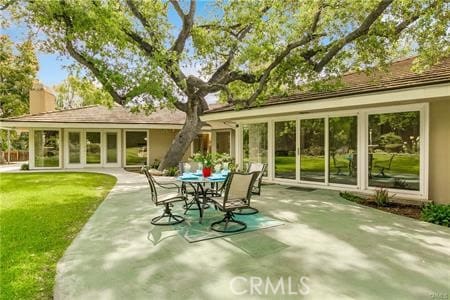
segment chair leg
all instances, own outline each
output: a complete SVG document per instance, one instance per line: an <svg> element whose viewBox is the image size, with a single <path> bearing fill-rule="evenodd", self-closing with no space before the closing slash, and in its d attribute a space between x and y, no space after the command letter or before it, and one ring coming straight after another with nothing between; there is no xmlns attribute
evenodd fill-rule
<svg viewBox="0 0 450 300"><path fill-rule="evenodd" d="M163 226L168 225L173 225L181 223L185 220L182 216L176 215L175 215L171 212L170 205L168 202L166 205L165 203L165 208L163 214L159 216L154 218L151 220L151 224L155 225L159 225ZM169 219L165 222L164 219Z"/></svg>
<svg viewBox="0 0 450 300"><path fill-rule="evenodd" d="M225 233L229 233L238 232L246 229L248 227L247 226L244 222L237 220L233 217L233 213L229 211L227 211L223 219L219 221L213 222L210 227L213 231ZM228 227L230 223L232 223L240 225L237 229L228 230ZM224 226L222 230L220 224L221 224L224 223Z"/></svg>

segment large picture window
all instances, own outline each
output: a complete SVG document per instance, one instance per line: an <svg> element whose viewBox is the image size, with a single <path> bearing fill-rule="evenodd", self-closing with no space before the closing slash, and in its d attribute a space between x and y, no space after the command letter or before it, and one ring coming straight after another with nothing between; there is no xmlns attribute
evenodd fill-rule
<svg viewBox="0 0 450 300"><path fill-rule="evenodd" d="M274 132L275 144L275 177L279 178L292 179L296 179L296 121L295 120L291 121L287 121L275 122Z"/></svg>
<svg viewBox="0 0 450 300"><path fill-rule="evenodd" d="M267 123L258 123L256 124L247 124L243 125L242 129L243 137L243 158L244 168L246 168L250 162L267 163L268 139L267 132L268 134L268 127Z"/></svg>
<svg viewBox="0 0 450 300"><path fill-rule="evenodd" d="M127 131L126 134L126 165L147 165L147 132L143 131Z"/></svg>
<svg viewBox="0 0 450 300"><path fill-rule="evenodd" d="M59 131L53 130L34 130L34 149L35 163L35 167L59 167Z"/></svg>
<svg viewBox="0 0 450 300"><path fill-rule="evenodd" d="M369 186L411 190L420 190L420 111L413 111L407 112L376 114L369 115L368 136L368 174Z"/></svg>
<svg viewBox="0 0 450 300"><path fill-rule="evenodd" d="M329 182L331 183L357 185L357 116L349 116L347 117L329 117Z"/></svg>

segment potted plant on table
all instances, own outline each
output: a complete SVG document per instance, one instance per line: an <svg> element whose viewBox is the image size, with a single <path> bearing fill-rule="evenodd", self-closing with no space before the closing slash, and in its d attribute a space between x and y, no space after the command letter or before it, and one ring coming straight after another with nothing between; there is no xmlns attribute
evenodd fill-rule
<svg viewBox="0 0 450 300"><path fill-rule="evenodd" d="M196 162L202 165L203 166L202 173L203 177L207 177L211 176L213 165L213 158L211 153L201 154L203 153L195 153L192 159Z"/></svg>

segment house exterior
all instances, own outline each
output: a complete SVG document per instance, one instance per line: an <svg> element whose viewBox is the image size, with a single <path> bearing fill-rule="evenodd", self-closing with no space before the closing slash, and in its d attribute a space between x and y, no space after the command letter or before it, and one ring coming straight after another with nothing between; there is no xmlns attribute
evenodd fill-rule
<svg viewBox="0 0 450 300"><path fill-rule="evenodd" d="M387 72L378 72L370 76L359 73L350 73L343 77L344 86L338 90L319 92L304 92L285 97L274 97L259 106L236 111L230 105L212 109L203 117L206 122L219 121L236 126L236 159L241 164L251 161L267 162L268 166L266 181L300 186L372 193L381 187L387 188L399 197L420 200L433 200L439 203L450 203L450 58L422 73L418 74L411 71L412 58L393 63Z"/></svg>
<svg viewBox="0 0 450 300"><path fill-rule="evenodd" d="M246 109L236 110L231 106L212 107L202 118L208 124L185 155L185 159L192 153L200 151L229 152L242 167L251 161L264 162L268 165L265 181L300 186L372 193L383 186L400 197L421 200L433 200L439 203L450 203L450 58L422 73L418 74L410 71L412 59L406 59L392 64L387 72L377 72L369 76L361 73L349 73L343 77L343 87L330 91L297 93L286 97L273 97L263 104ZM48 98L36 92L36 101L31 94L30 107L37 107L30 115L1 120L1 127L12 128L27 128L30 133L30 168L63 168L100 166L123 167L150 164L156 159L162 159L176 134L184 122L184 112L160 110L150 116L131 114L119 105L109 109L100 105L54 112L52 107L44 103Z"/></svg>
<svg viewBox="0 0 450 300"><path fill-rule="evenodd" d="M30 92L30 108L31 114L2 120L0 124L1 128L28 130L29 134L29 169L47 169L103 167L133 167L145 165L151 165L158 160L162 160L177 133L183 126L185 119L184 112L161 109L150 115L146 115L142 113L131 113L120 105L115 105L110 108L99 105L86 106L79 108L60 110L55 110L55 97L50 90L39 84ZM184 156L184 160L196 152L216 151L225 152L234 155L234 133L231 127L218 122L218 126L209 125L204 127L201 133ZM219 148L211 142L213 138L221 141Z"/></svg>

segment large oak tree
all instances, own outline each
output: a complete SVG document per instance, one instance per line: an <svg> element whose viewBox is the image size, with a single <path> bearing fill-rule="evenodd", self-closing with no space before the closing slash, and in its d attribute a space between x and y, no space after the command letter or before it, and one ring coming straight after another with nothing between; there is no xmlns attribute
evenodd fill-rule
<svg viewBox="0 0 450 300"><path fill-rule="evenodd" d="M300 84L314 81L325 76L341 74L350 69L384 65L404 52L413 51L419 55L418 63L423 66L435 63L441 57L448 54L448 4L441 0L276 0L244 1L222 0L205 4L199 13L196 1L122 0L56 0L8 1L9 10L46 33L48 50L68 54L93 75L118 104L137 103L142 110L150 111L156 106L166 105L186 112L186 122L174 140L160 167L175 166L203 125L199 117L209 108L205 99L208 95L218 93L222 100L241 108L260 103L270 95L288 93L296 90ZM188 74L186 66L198 65L198 74ZM179 24L168 17L175 14L179 19Z"/></svg>

